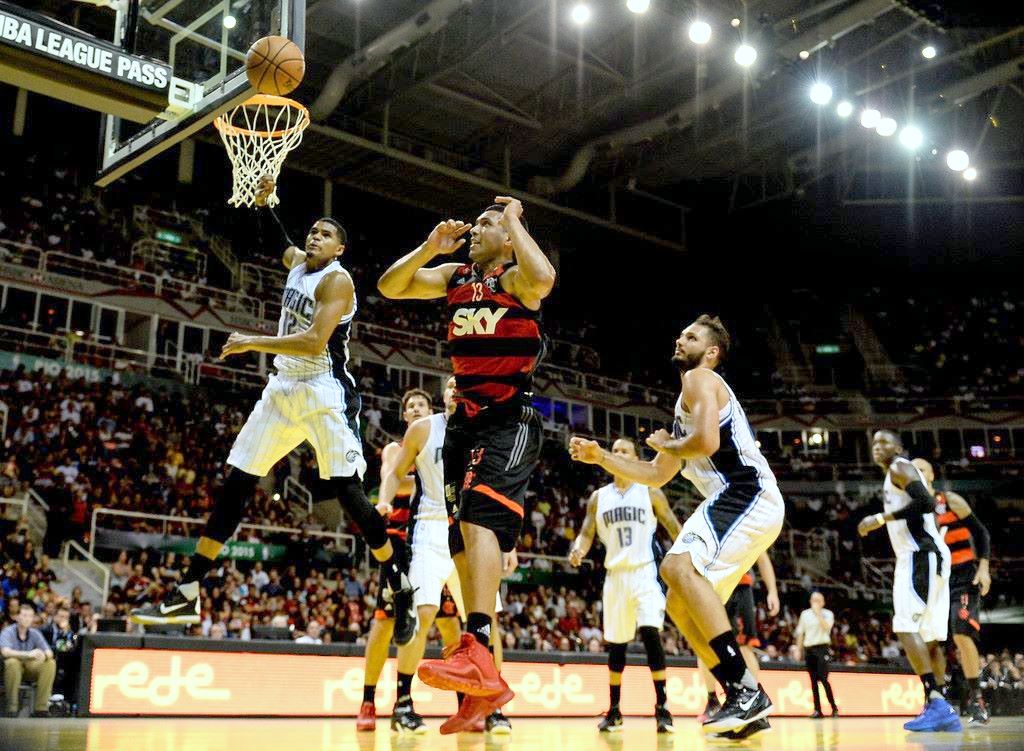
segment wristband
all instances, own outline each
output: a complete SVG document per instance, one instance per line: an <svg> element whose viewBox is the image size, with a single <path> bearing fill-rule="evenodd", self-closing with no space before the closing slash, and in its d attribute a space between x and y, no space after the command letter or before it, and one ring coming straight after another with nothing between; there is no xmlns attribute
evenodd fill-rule
<svg viewBox="0 0 1024 751"><path fill-rule="evenodd" d="M874 515L876 520L880 526L884 526L886 523L883 513L878 513Z"/></svg>

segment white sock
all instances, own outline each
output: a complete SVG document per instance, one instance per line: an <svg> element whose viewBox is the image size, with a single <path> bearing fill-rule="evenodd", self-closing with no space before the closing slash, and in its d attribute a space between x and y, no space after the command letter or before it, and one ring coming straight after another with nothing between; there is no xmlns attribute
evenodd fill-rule
<svg viewBox="0 0 1024 751"><path fill-rule="evenodd" d="M199 595L199 582L197 581L180 584L178 590L186 599L193 600L197 599Z"/></svg>

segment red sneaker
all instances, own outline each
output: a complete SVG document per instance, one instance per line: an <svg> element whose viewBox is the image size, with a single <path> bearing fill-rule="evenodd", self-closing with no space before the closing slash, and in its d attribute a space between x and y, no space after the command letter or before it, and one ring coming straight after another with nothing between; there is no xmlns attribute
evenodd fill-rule
<svg viewBox="0 0 1024 751"><path fill-rule="evenodd" d="M500 695L509 690L507 683L502 679L496 667L491 653L470 634L463 633L458 644L445 650L443 660L433 660L425 662L418 668L418 676L426 685L440 689L461 692L468 696L487 697Z"/></svg>
<svg viewBox="0 0 1024 751"><path fill-rule="evenodd" d="M440 731L442 735L464 732L484 732L486 719L489 715L514 698L514 692L507 688L503 692L486 697L472 696L466 696L456 714L440 726Z"/></svg>
<svg viewBox="0 0 1024 751"><path fill-rule="evenodd" d="M356 728L358 732L371 732L375 731L376 715L374 702L363 702L360 708L356 723Z"/></svg>

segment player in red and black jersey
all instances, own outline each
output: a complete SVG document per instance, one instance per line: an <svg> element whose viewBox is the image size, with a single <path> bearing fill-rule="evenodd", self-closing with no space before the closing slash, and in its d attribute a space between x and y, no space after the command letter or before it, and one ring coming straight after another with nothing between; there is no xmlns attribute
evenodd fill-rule
<svg viewBox="0 0 1024 751"><path fill-rule="evenodd" d="M987 594L991 585L989 569L990 535L964 498L954 492L934 492L934 471L930 463L922 459L914 459L913 463L920 470L929 490L936 496L936 524L951 552L950 595L950 627L968 687L968 695L961 700L961 708L970 717L969 724L987 724L989 716L979 685L981 662L977 644L980 639L980 612L981 598Z"/></svg>
<svg viewBox="0 0 1024 751"><path fill-rule="evenodd" d="M448 424L444 449L445 500L454 507L459 524L451 526L450 547L459 573L467 609L466 631L459 647L446 660L426 662L419 669L420 678L429 685L468 694L457 715L442 726L442 732L460 732L509 701L514 696L498 672L488 649L493 605L507 557L514 551L522 527L525 490L540 456L541 419L530 403L531 380L544 348L539 316L541 305L553 288L556 272L522 221L522 204L514 198L500 197L478 217L474 226L454 220L439 223L421 246L394 263L377 282L380 293L391 299L448 299L448 341L457 385L456 410ZM454 253L466 242L465 233L470 232L470 262L424 267L437 257Z"/></svg>

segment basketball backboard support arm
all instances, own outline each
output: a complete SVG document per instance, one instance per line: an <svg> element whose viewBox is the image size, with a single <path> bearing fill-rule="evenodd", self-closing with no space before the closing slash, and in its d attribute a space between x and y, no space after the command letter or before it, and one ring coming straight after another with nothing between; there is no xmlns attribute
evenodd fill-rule
<svg viewBox="0 0 1024 751"><path fill-rule="evenodd" d="M108 115L101 121L101 167L95 184L104 187L188 137L209 126L219 114L242 103L256 93L245 74L245 53L250 45L261 37L273 34L288 37L304 50L305 36L305 0L271 0L239 8L229 0L222 0L212 3L195 0L142 0L137 19L138 47L151 56L165 61L172 66L173 76L168 95L168 108L156 118L133 132L120 118ZM115 44L120 44L128 32L129 7L118 8L116 20Z"/></svg>

